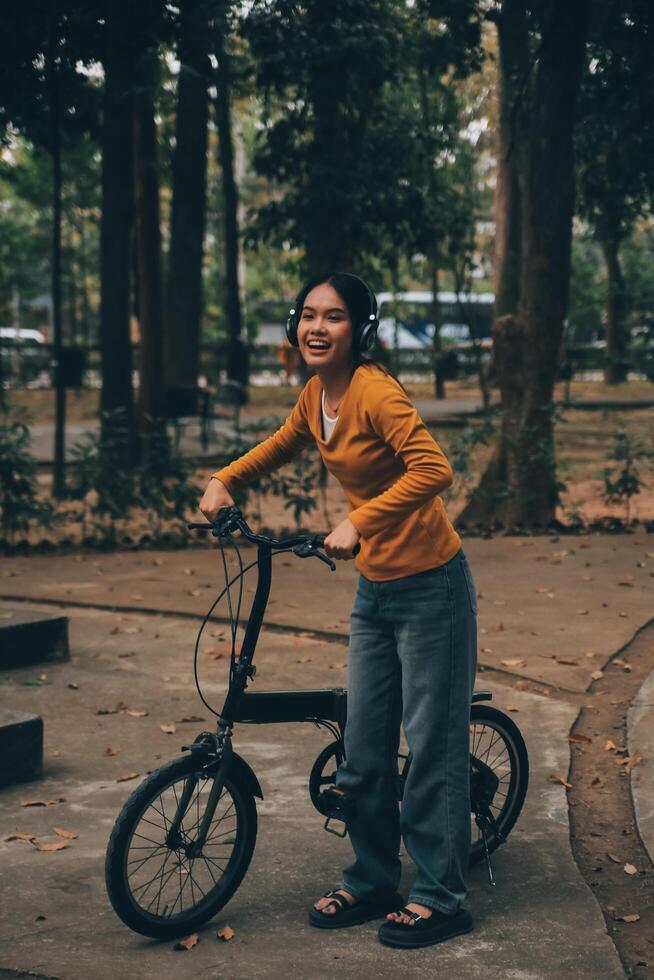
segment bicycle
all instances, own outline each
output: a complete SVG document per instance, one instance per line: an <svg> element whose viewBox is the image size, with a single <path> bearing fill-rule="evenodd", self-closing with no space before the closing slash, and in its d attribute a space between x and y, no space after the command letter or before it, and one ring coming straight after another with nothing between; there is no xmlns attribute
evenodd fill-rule
<svg viewBox="0 0 654 980"><path fill-rule="evenodd" d="M188 525L189 529L211 530L221 550L226 586L209 608L196 639L194 662L196 684L201 701L218 717L216 731L202 731L182 755L152 772L128 798L118 816L108 843L105 870L107 892L116 913L130 929L153 938L166 939L186 935L201 927L228 903L244 878L253 855L257 832L256 798L264 799L260 783L250 765L232 749L232 734L235 723L265 724L287 722L311 722L330 731L335 739L320 752L309 775L309 794L328 831L343 837L356 803L334 785L336 767L345 757L343 737L347 718L347 689L341 688L247 693L246 688L257 672L252 662L270 592L273 555L291 552L300 558L317 557L335 570L335 563L321 551L326 535L299 535L280 540L252 532L237 507L223 508L213 523ZM474 692L471 707L471 748L470 761L471 817L478 833L470 851L470 864L486 859L490 883L495 884L489 855L506 840L521 811L528 785L528 756L522 735L510 717L484 703L493 697L489 692ZM232 642L228 690L221 712L216 712L203 696L198 677L197 660L200 636L214 608L227 592ZM235 654L245 572L257 565L258 582L239 655ZM244 568L238 545L232 534L236 531L257 547L257 559ZM230 580L223 543L225 539L235 548L240 571ZM397 794L400 801L412 758L409 752L397 774ZM234 616L230 588L239 581L238 605ZM342 821L343 831L335 830L331 823Z"/></svg>

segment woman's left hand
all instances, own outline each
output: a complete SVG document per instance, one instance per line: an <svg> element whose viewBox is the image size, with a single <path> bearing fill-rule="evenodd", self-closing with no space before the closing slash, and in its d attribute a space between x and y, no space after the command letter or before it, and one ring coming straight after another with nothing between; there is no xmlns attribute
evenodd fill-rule
<svg viewBox="0 0 654 980"><path fill-rule="evenodd" d="M347 518L334 528L330 533L325 540L324 548L327 555L332 558L346 560L350 560L354 557L353 551L361 536L358 531L350 520Z"/></svg>

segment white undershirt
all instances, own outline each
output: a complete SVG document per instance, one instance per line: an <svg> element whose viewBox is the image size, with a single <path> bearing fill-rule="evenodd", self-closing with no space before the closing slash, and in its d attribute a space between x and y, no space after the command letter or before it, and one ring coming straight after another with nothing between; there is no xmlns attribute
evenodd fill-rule
<svg viewBox="0 0 654 980"><path fill-rule="evenodd" d="M337 421L337 418L330 418L327 414L326 410L325 393L323 388L322 395L322 409L323 435L325 441L329 440Z"/></svg>

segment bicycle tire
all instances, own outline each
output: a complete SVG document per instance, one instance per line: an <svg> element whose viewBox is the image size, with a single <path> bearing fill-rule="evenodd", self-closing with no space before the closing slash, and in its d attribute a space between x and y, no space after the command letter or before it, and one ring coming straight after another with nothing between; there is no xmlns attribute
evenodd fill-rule
<svg viewBox="0 0 654 980"><path fill-rule="evenodd" d="M521 812L527 792L529 777L528 752L522 735L516 724L503 712L489 705L476 703L471 706L471 738L470 753L475 756L476 742L478 751L481 740L479 733L475 736L474 726L484 726L495 731L503 742L507 752L509 771L508 784L503 804L492 804L497 826L502 835L503 840L493 831L487 833L487 844L489 854L497 849L513 828ZM472 827L473 837L470 850L469 862L470 866L485 859L485 851L480 833L473 819ZM474 837L475 830L478 835L476 841ZM496 744L491 740L491 747ZM496 754L496 761L501 757Z"/></svg>
<svg viewBox="0 0 654 980"><path fill-rule="evenodd" d="M200 821L200 794L209 788L217 763L211 768L205 768L190 754L173 760L152 773L127 799L116 821L108 843L105 866L105 877L108 896L117 915L133 931L152 938L165 939L187 935L205 924L227 904L241 883L250 863L256 842L257 812L254 797L238 773L233 772L226 778L205 845L214 849L213 856L203 854L195 858L181 857L181 848L171 849L165 841L167 819L179 798L175 787L198 775L202 782L186 810L182 823L185 844L191 842L191 810ZM176 901L169 911L169 903L161 910L161 892L154 911L141 905L135 893L145 887L130 880L150 861L160 856L163 860L160 872L161 891L177 873L180 881L180 911L175 913ZM214 878L212 864L220 868L221 851L215 848L234 846L219 879ZM226 819L233 805L236 825L233 830L226 828L218 835L212 828ZM193 872L199 871L213 880L213 886L205 893ZM163 827L144 817L150 808L163 817ZM130 862L130 853L136 850L154 851L150 858L140 854ZM171 808L166 815L165 793L172 788ZM191 893L193 903L184 910L184 890ZM221 806L227 795L232 802L220 818ZM176 854L177 864L165 866L171 854ZM152 841L152 847L140 843L132 846L132 840ZM145 836L137 832L141 823L148 825ZM203 897L195 902L195 889L202 892ZM156 843L155 835L163 837L163 843ZM138 865L130 872L128 862ZM202 858L204 865L195 865ZM147 886L140 896L147 895ZM232 836L222 841L226 833ZM146 874L153 870L152 864Z"/></svg>
<svg viewBox="0 0 654 980"><path fill-rule="evenodd" d="M483 725L497 733L507 747L509 770L509 781L503 804L494 806L494 813L497 825L503 837L507 838L519 817L527 792L529 776L528 753L520 730L505 713L489 705L474 703L471 707L470 725L471 729L471 754L475 747L475 725ZM333 782L333 773L325 775L327 768L335 768L343 757L343 746L341 740L335 740L327 745L319 754L313 765L309 780L310 797L315 808L324 816L330 812L320 799L320 791L323 785ZM472 814L472 838L469 859L470 866L486 858L483 843ZM487 844L490 855L502 842L495 832L487 832ZM398 797L402 797L402 779L400 775Z"/></svg>

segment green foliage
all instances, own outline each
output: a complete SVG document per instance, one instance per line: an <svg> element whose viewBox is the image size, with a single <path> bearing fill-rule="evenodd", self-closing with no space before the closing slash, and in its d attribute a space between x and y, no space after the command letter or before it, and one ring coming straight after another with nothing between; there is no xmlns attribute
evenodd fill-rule
<svg viewBox="0 0 654 980"><path fill-rule="evenodd" d="M147 419L141 447L141 462L129 471L115 465L115 459L124 458L124 450L128 437L128 430L122 419L122 411L111 413L103 413L105 434L87 433L70 449L73 462L70 490L72 497L82 501L82 537L106 546L115 546L119 541L120 530L140 517L147 521L145 537L159 543L166 534L169 540L185 541L185 523L187 511L198 508L200 490L189 481L193 469L188 462L173 450L171 441L163 426L157 426L153 420Z"/></svg>
<svg viewBox="0 0 654 980"><path fill-rule="evenodd" d="M614 462L613 466L605 467L603 473L604 485L603 498L606 503L623 505L625 509L625 522L630 523L631 499L640 492L642 487L646 485L641 478L640 469L638 465L640 461L654 458L653 450L634 438L624 431L620 431L614 434L614 443L610 456Z"/></svg>
<svg viewBox="0 0 654 980"><path fill-rule="evenodd" d="M54 517L54 509L50 503L39 499L36 475L36 462L29 451L30 437L27 415L19 409L6 408L0 417L0 525L2 529L2 544L12 545L18 532L27 532L35 521L44 527L51 527Z"/></svg>
<svg viewBox="0 0 654 980"><path fill-rule="evenodd" d="M463 75L476 61L480 17L474 3L417 2L413 9L384 0L308 0L291 4L283 0L254 0L244 26L255 59L258 84L264 98L261 136L254 160L257 171L280 189L274 200L259 207L250 240L301 249L306 271L357 265L364 273L385 250L392 265L405 250L415 249L417 228L426 229L434 207L443 214L424 162L445 158L448 149L443 119L452 117L447 88L437 80L450 68ZM428 139L421 107L421 93L415 67L419 61L426 87L439 88L439 108L432 113ZM414 179L421 168L421 184ZM431 207L425 216L426 197Z"/></svg>

